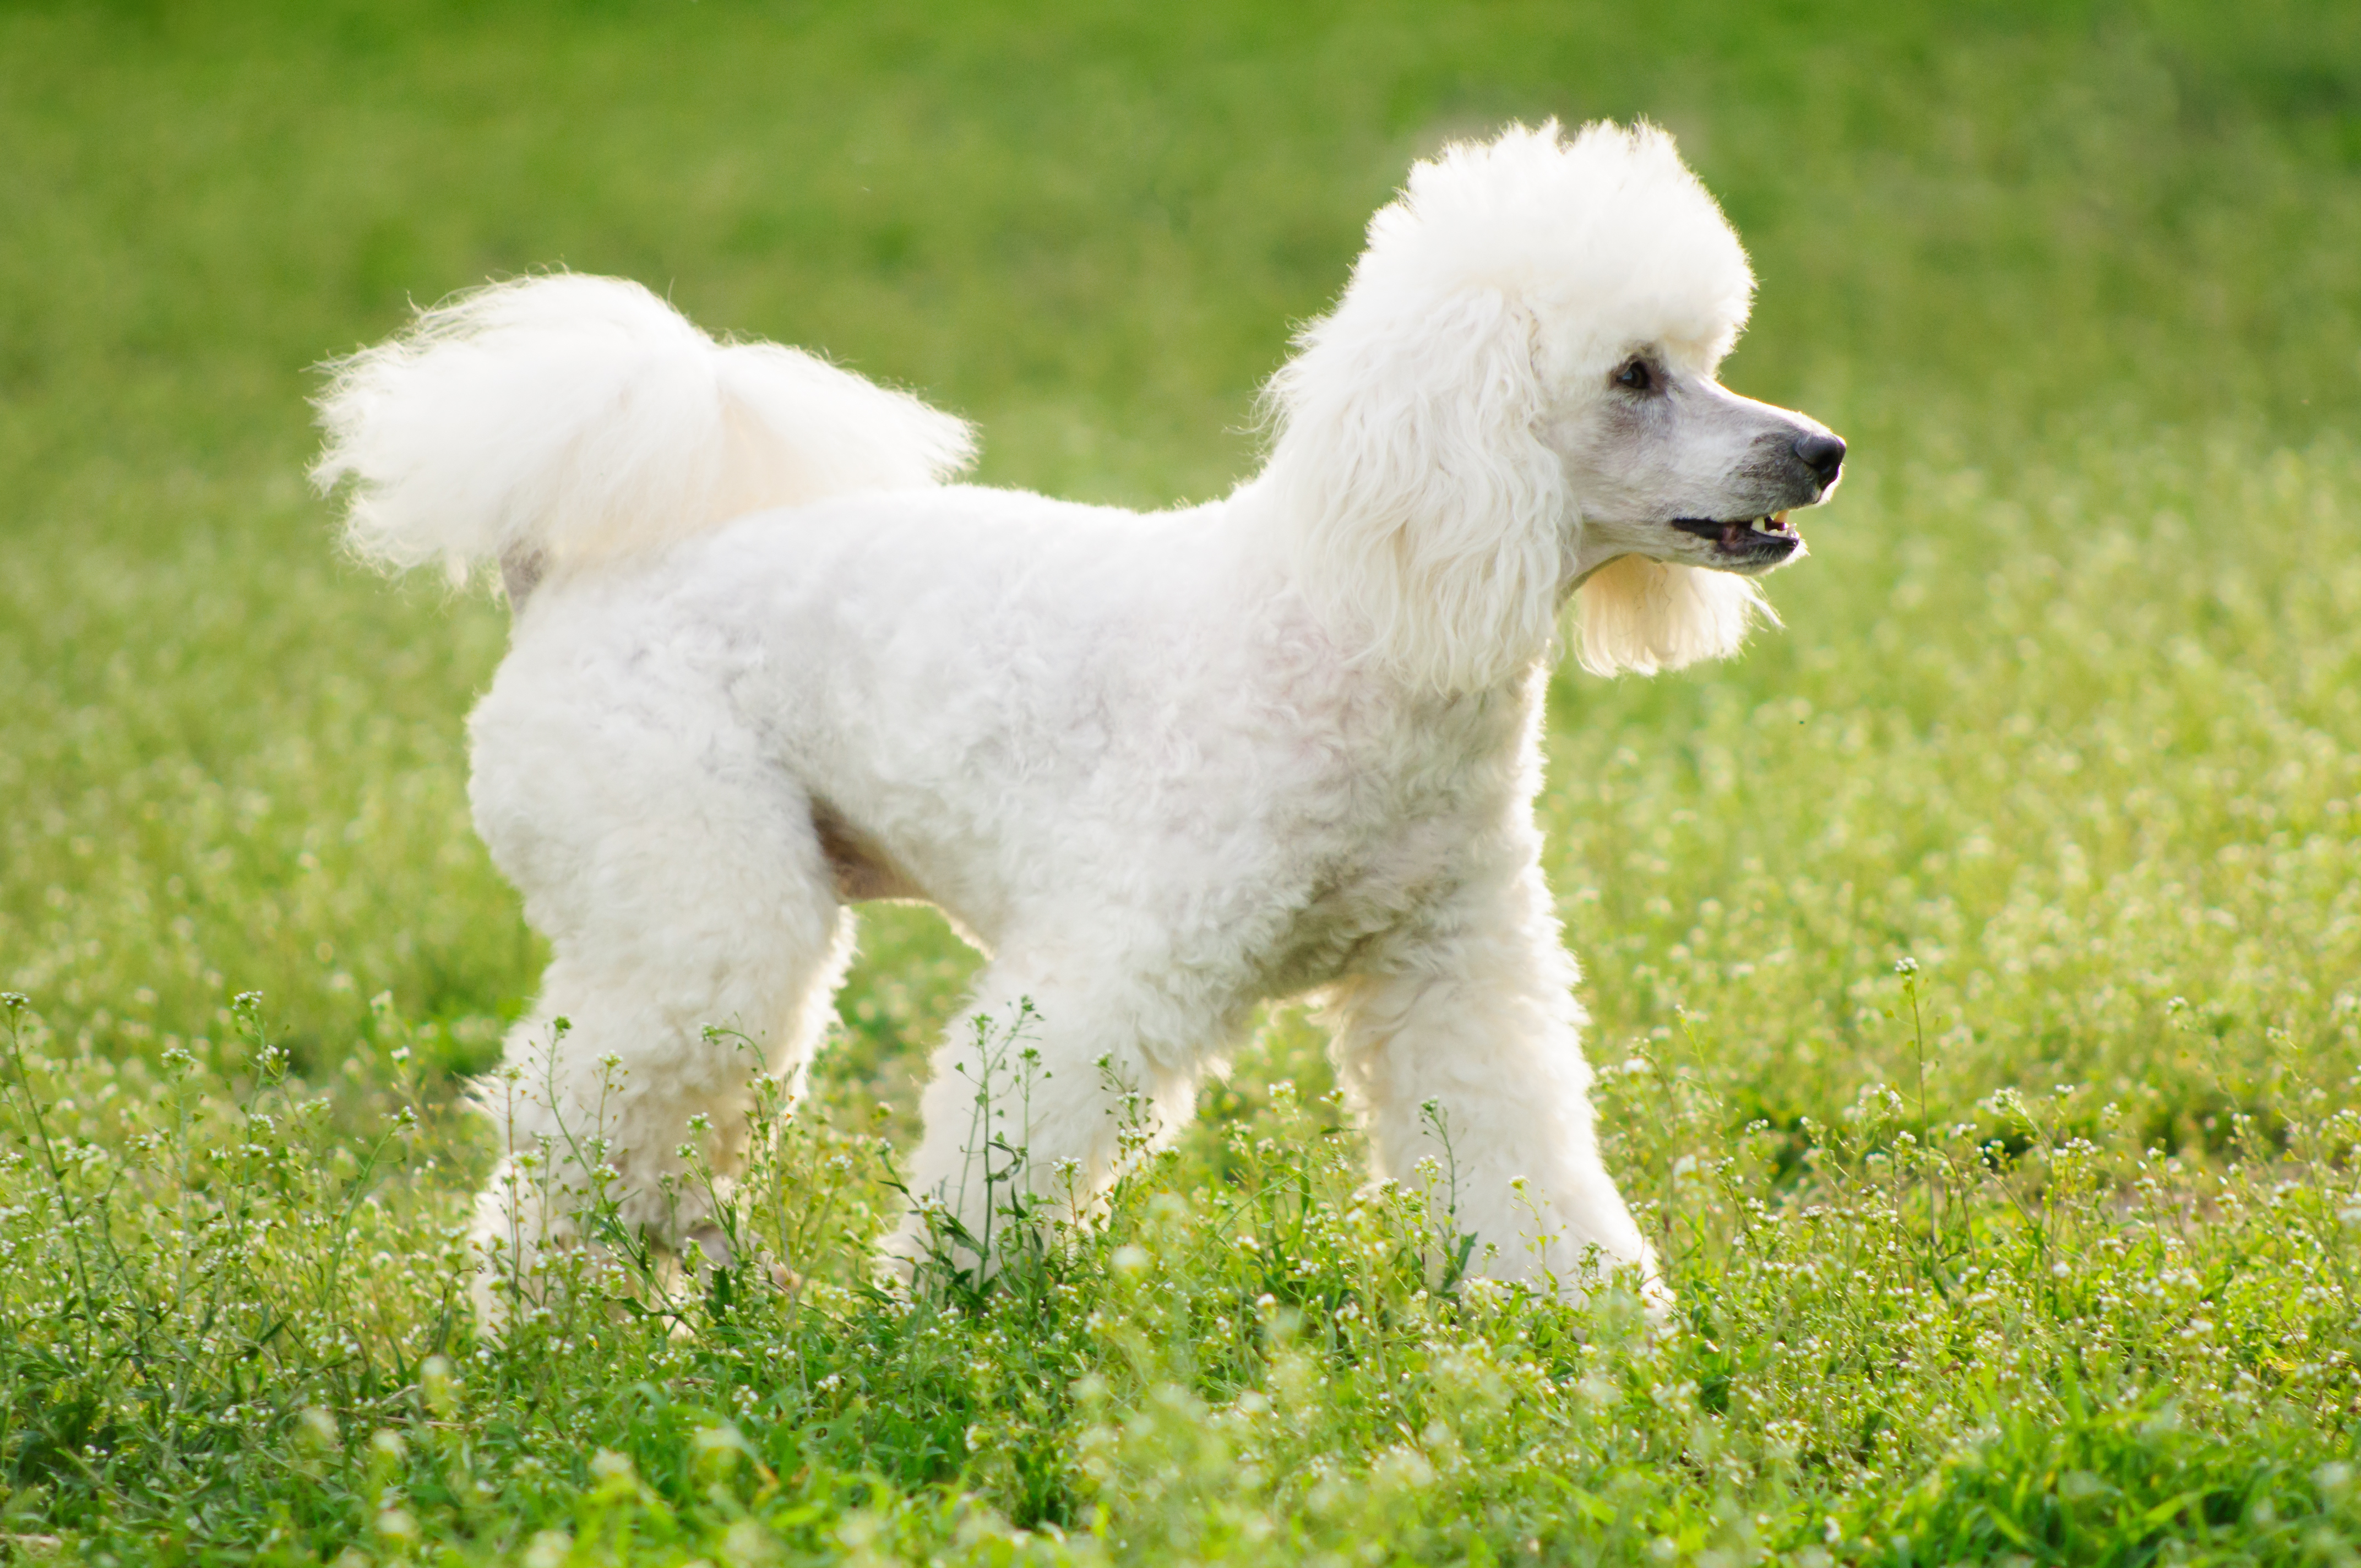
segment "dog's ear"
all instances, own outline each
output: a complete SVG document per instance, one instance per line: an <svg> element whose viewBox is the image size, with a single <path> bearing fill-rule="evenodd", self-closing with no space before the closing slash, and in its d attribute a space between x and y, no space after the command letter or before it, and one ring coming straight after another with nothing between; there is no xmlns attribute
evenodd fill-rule
<svg viewBox="0 0 2361 1568"><path fill-rule="evenodd" d="M1576 656L1586 670L1603 675L1629 673L1649 674L1736 652L1755 615L1778 625L1778 618L1750 578L1629 554L1608 563L1585 580L1576 592L1579 622Z"/></svg>
<svg viewBox="0 0 2361 1568"><path fill-rule="evenodd" d="M1304 329L1299 355L1274 378L1266 398L1279 428L1268 473L1301 589L1336 629L1417 687L1465 692L1495 685L1543 654L1553 635L1565 569L1565 481L1562 464L1535 433L1543 404L1531 316L1496 289L1398 292L1355 288L1334 313Z"/></svg>

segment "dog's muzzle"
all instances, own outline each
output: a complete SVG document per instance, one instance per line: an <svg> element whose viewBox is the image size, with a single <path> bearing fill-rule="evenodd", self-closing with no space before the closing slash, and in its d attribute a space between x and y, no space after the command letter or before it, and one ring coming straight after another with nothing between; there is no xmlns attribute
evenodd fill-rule
<svg viewBox="0 0 2361 1568"><path fill-rule="evenodd" d="M1784 561L1802 545L1801 536L1789 521L1789 513L1784 510L1751 519L1725 520L1675 518L1671 526L1712 543L1718 561L1737 566L1767 565Z"/></svg>

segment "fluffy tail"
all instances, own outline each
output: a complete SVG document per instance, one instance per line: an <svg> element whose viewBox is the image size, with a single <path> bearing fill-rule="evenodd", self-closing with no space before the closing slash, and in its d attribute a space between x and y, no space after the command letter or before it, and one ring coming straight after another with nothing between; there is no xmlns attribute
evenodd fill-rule
<svg viewBox="0 0 2361 1568"><path fill-rule="evenodd" d="M456 582L485 563L500 563L514 598L544 573L693 537L747 512L850 492L935 485L972 459L973 437L965 422L791 347L716 342L646 289L630 281L561 273L489 286L423 313L403 336L338 362L319 405L328 441L312 476L324 491L351 478L345 537L357 554L395 570L442 561Z"/></svg>

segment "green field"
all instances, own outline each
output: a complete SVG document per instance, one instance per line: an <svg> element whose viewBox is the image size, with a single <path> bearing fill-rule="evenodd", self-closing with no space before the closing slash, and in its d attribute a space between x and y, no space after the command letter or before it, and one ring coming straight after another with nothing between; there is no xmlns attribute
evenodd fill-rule
<svg viewBox="0 0 2361 1568"><path fill-rule="evenodd" d="M2323 1563L2361 1561L2361 10L2347 4L1439 4L946 6L642 0L226 4L0 2L0 1562L875 1562ZM921 1058L973 961L930 914L877 908L810 1101L774 1127L735 1211L765 1252L741 1272L686 1282L624 1248L501 1343L474 1336L456 1238L490 1138L453 1103L534 985L541 952L467 824L462 718L504 645L498 604L354 568L304 480L314 367L467 284L552 265L642 279L710 328L809 345L977 420L986 481L1147 506L1215 494L1253 467L1252 399L1411 159L1455 136L1542 115L1652 117L1670 127L1750 244L1763 291L1728 382L1818 416L1850 439L1850 480L1771 593L1787 623L1731 663L1648 682L1561 675L1550 709L1549 867L1585 975L1609 1160L1659 1244L1681 1307L1654 1332L1621 1294L1580 1311L1422 1272L1420 1201L1367 1190L1312 1024L1277 1010L1175 1148L1128 1177L1104 1225L978 1289L939 1277L900 1301L863 1288Z"/></svg>

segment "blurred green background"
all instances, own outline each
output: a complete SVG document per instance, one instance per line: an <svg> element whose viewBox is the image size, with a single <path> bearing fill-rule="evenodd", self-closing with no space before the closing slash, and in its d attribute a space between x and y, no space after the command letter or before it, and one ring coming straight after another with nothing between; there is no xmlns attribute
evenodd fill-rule
<svg viewBox="0 0 2361 1568"><path fill-rule="evenodd" d="M1814 557L1770 585L1789 623L1735 664L1647 684L1563 675L1553 704L1553 863L1609 1060L1643 1045L1713 1077L1751 1113L1817 1116L1894 1068L1890 962L1919 956L1942 1010L1945 1097L2067 1075L2140 1096L2159 1135L2202 1138L2217 1110L2354 1070L2361 943L2352 802L2361 781L2355 422L2361 382L2361 7L2337 4L826 5L742 2L27 5L0 5L0 974L67 1037L110 1053L217 1034L230 992L258 988L313 1067L330 1065L377 992L440 1025L445 1068L474 1068L535 980L538 950L466 824L461 717L500 654L503 612L423 580L390 587L338 560L328 508L303 487L315 363L394 331L412 307L484 280L555 265L642 279L711 329L807 344L980 422L983 481L1148 506L1218 493L1254 466L1253 392L1345 277L1363 225L1418 155L1510 119L1650 116L1669 126L1748 241L1762 283L1754 325L1725 372L1739 390L1813 411L1853 442L1847 488L1809 526ZM835 1071L906 1094L906 1059L953 1001L968 959L928 915L873 915ZM1310 1060L1291 1023L1271 1048Z"/></svg>

